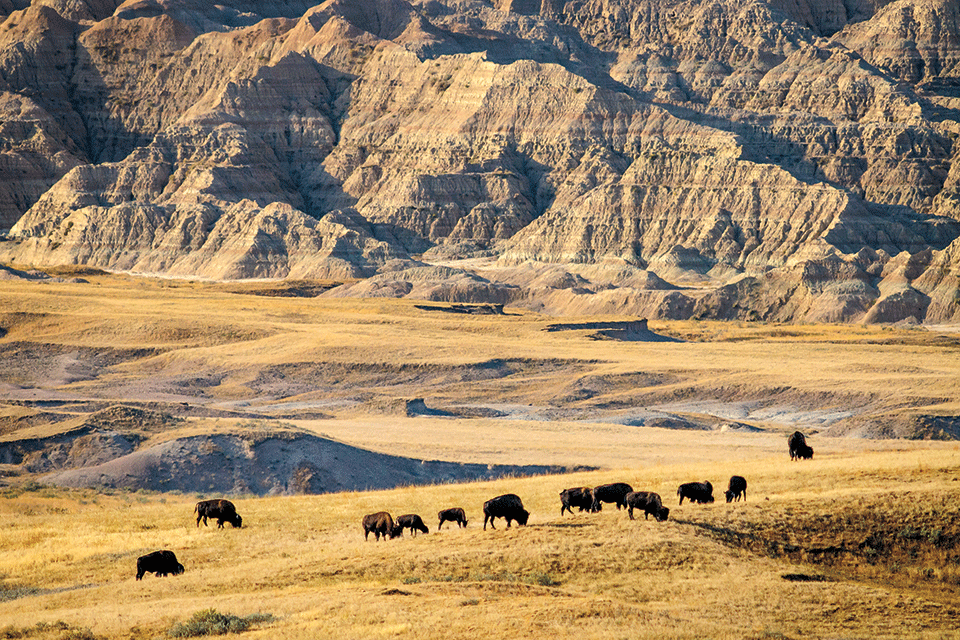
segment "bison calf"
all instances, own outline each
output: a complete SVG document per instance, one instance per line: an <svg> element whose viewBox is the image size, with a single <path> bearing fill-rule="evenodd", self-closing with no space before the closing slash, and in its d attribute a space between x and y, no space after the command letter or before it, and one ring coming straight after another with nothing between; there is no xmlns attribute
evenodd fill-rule
<svg viewBox="0 0 960 640"><path fill-rule="evenodd" d="M678 489L679 503L681 506L685 497L691 502L703 504L715 502L714 501L712 484L708 481L703 482L693 482L680 485Z"/></svg>
<svg viewBox="0 0 960 640"><path fill-rule="evenodd" d="M224 522L230 522L234 528L240 528L242 525L242 517L236 512L235 505L231 502L224 499L216 499L198 502L195 507L195 512L197 515L197 528L202 518L204 526L208 526L207 519L217 519L218 528L223 528Z"/></svg>
<svg viewBox="0 0 960 640"><path fill-rule="evenodd" d="M630 492L625 497L625 501L630 519L634 520L633 509L643 510L646 520L651 513L658 522L668 520L669 508L663 507L661 497L659 494L652 492Z"/></svg>
<svg viewBox="0 0 960 640"><path fill-rule="evenodd" d="M457 507L443 510L438 513L439 521L438 530L441 528L443 523L448 521L457 523L460 528L465 528L467 525L467 519L464 510L461 508Z"/></svg>
<svg viewBox="0 0 960 640"><path fill-rule="evenodd" d="M594 501L593 502L593 511L600 511L603 502L612 503L616 503L618 510L626 507L625 496L634 490L629 484L620 482L597 486L593 490Z"/></svg>
<svg viewBox="0 0 960 640"><path fill-rule="evenodd" d="M560 492L561 505L561 510L560 515L562 516L565 510L571 513L573 508L577 507L580 512L587 511L593 512L594 497L592 488L587 487L568 488Z"/></svg>
<svg viewBox="0 0 960 640"><path fill-rule="evenodd" d="M734 475L730 478L727 491L725 492L726 502L729 503L735 500L739 501L742 495L743 500L746 501L746 493L747 483L744 477Z"/></svg>
<svg viewBox="0 0 960 640"><path fill-rule="evenodd" d="M377 541L381 540L381 535L385 541L388 537L394 538L399 535L392 517L389 513L384 511L364 516L362 520L362 524L364 531L365 540L368 540L369 533L373 532Z"/></svg>
<svg viewBox="0 0 960 640"><path fill-rule="evenodd" d="M484 519L484 531L489 520L491 528L495 528L494 523L494 519L500 517L506 519L508 529L511 525L511 521L515 521L520 525L526 525L528 521L529 513L523 506L521 499L516 494L506 494L489 500L485 502L483 507Z"/></svg>
<svg viewBox="0 0 960 640"><path fill-rule="evenodd" d="M137 558L137 569L136 580L141 580L145 573L152 572L159 577L164 577L169 574L172 575L179 575L183 573L184 569L183 565L179 563L174 553L168 550L160 550Z"/></svg>
<svg viewBox="0 0 960 640"><path fill-rule="evenodd" d="M410 528L412 536L416 536L417 532L428 533L428 528L424 523L421 517L416 514L408 514L399 516L396 520L396 525L397 535L402 535L402 534L404 528Z"/></svg>

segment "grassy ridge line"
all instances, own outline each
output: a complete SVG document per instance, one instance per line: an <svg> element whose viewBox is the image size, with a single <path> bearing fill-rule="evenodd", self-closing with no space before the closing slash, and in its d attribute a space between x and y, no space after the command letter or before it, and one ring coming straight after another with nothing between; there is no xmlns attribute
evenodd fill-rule
<svg viewBox="0 0 960 640"><path fill-rule="evenodd" d="M814 560L724 544L697 524L745 531L800 545L824 544L824 536L871 529L864 519L885 503L903 526L925 527L925 504L948 505L960 482L960 454L955 446L906 442L901 452L850 453L794 465L780 457L735 465L750 480L748 503L676 507L675 486L682 481L711 478L718 491L732 470L730 463L699 463L362 493L235 500L247 526L238 530L195 527L192 512L195 496L78 492L45 490L0 499L0 573L5 591L18 587L24 595L0 603L0 618L19 628L61 620L110 638L157 634L198 611L211 608L237 615L264 613L277 617L266 628L248 632L249 637L475 637L479 632L527 637L795 637L815 635L936 637L950 629L957 610L957 586L944 577L885 570L895 558L882 559L865 572L853 564L806 564ZM559 517L559 491L567 486L592 485L624 479L639 489L658 490L672 510L670 522L633 521L609 507L599 514ZM362 541L361 516L377 510L421 513L432 532L428 535L380 543ZM482 531L481 502L507 491L519 493L532 514L528 527ZM173 548L188 570L177 578L133 580L135 557L157 548ZM435 512L447 506L464 506L471 521L467 529L435 531ZM852 522L819 529L812 526L827 514L848 512ZM916 555L915 562L956 562L955 548L944 556ZM783 574L826 575L822 582L789 582ZM892 492L913 497L898 508L884 499ZM947 537L957 521L955 510L942 513Z"/></svg>

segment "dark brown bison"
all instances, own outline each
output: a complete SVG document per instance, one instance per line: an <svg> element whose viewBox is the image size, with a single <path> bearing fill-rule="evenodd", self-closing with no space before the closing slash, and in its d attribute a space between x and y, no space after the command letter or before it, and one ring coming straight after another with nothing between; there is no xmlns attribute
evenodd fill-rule
<svg viewBox="0 0 960 640"><path fill-rule="evenodd" d="M467 519L464 510L461 508L458 507L454 508L450 508L440 511L438 514L439 519L438 530L441 528L443 523L448 521L457 523L459 527L464 528L467 526Z"/></svg>
<svg viewBox="0 0 960 640"><path fill-rule="evenodd" d="M742 495L743 500L746 501L746 495L747 483L744 477L735 475L730 478L727 491L725 492L726 502L729 503L735 500L739 501Z"/></svg>
<svg viewBox="0 0 960 640"><path fill-rule="evenodd" d="M399 536L402 534L404 528L409 528L413 536L417 536L417 532L428 533L428 528L424 523L421 517L416 514L408 514L399 516L396 520L396 528Z"/></svg>
<svg viewBox="0 0 960 640"><path fill-rule="evenodd" d="M593 506L593 511L600 511L603 502L611 503L615 503L618 509L626 508L625 497L628 493L632 492L633 488L628 484L620 482L597 486L593 490L594 499Z"/></svg>
<svg viewBox="0 0 960 640"><path fill-rule="evenodd" d="M483 507L484 519L484 531L489 520L491 528L495 529L494 522L495 518L501 517L507 520L507 528L511 526L511 521L515 521L520 525L526 525L528 521L529 513L523 506L521 499L516 494L505 494L489 500L485 502Z"/></svg>
<svg viewBox="0 0 960 640"><path fill-rule="evenodd" d="M373 532L377 541L381 539L394 538L400 535L392 517L389 513L384 511L364 516L362 523L364 530L365 540L368 540L369 533Z"/></svg>
<svg viewBox="0 0 960 640"><path fill-rule="evenodd" d="M788 444L791 460L806 459L812 459L813 455L813 449L807 445L804 434L796 430L788 439Z"/></svg>
<svg viewBox="0 0 960 640"><path fill-rule="evenodd" d="M706 481L704 482L691 482L680 485L677 492L680 499L679 504L682 504L685 497L691 502L703 504L714 502L713 489L711 482Z"/></svg>
<svg viewBox="0 0 960 640"><path fill-rule="evenodd" d="M568 510L571 514L574 507L578 508L580 512L587 511L593 512L594 497L592 488L587 487L568 488L560 492L561 505L561 517Z"/></svg>
<svg viewBox="0 0 960 640"><path fill-rule="evenodd" d="M634 520L633 511L635 509L643 510L646 520L651 513L658 522L668 520L669 508L663 507L661 497L659 494L652 492L630 492L625 497L625 501L630 519Z"/></svg>
<svg viewBox="0 0 960 640"><path fill-rule="evenodd" d="M224 522L230 522L234 528L238 528L242 526L242 517L236 512L235 505L231 502L224 499L216 499L198 502L195 508L195 512L197 515L197 527L202 519L205 526L208 526L207 519L217 519L218 528L223 528Z"/></svg>
<svg viewBox="0 0 960 640"><path fill-rule="evenodd" d="M164 577L167 575L179 575L183 573L184 569L183 565L179 563L174 553L168 550L160 550L137 558L137 569L136 580L141 580L145 573L152 572L159 577Z"/></svg>

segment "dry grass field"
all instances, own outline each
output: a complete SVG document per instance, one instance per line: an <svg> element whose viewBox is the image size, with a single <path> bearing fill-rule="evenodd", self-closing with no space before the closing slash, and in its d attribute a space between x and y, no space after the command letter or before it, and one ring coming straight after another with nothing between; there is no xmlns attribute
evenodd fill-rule
<svg viewBox="0 0 960 640"><path fill-rule="evenodd" d="M700 322L650 323L651 330L683 341L596 340L591 329L545 330L556 323L617 323L631 318L557 319L529 313L495 316L429 312L408 301L286 297L279 283L219 284L155 280L79 271L85 282L0 282L0 440L58 435L96 411L119 404L166 412L180 421L141 426L144 444L183 434L275 427L325 435L356 447L410 458L487 464L589 466L597 471L317 495L231 496L245 520L242 529L195 526L193 506L206 493L68 489L42 485L44 475L5 463L0 488L0 638L168 638L197 612L209 610L240 617L262 614L242 636L269 638L805 638L947 638L960 636L960 448L954 440L872 439L848 435L912 429L914 437L946 437L960 408L960 334L915 328L743 325ZM660 493L671 510L669 521L635 520L608 504L601 513L560 516L559 490L616 481ZM363 540L362 515L382 510L423 515L431 533L382 542ZM519 494L532 514L528 526L483 530L482 502L507 492ZM173 549L187 570L180 576L134 580L136 557L157 549ZM677 484L710 479L720 503L677 506ZM791 462L786 453L786 434L801 427L816 451L813 461ZM748 478L748 501L723 504L722 491L735 472ZM436 529L437 510L462 505L469 527ZM411 399L423 399L429 413L407 411Z"/></svg>

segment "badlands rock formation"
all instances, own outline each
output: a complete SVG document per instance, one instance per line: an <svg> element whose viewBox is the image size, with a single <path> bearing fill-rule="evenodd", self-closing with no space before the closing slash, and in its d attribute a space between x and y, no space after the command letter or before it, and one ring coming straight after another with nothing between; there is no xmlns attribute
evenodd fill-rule
<svg viewBox="0 0 960 640"><path fill-rule="evenodd" d="M551 312L643 313L650 316L875 322L956 322L960 316L960 11L952 0L493 0L351 0L203 3L192 0L0 1L0 228L10 228L0 260L24 266L74 262L116 270L207 278L324 278L348 283L328 295L410 296L423 299L514 304Z"/></svg>

